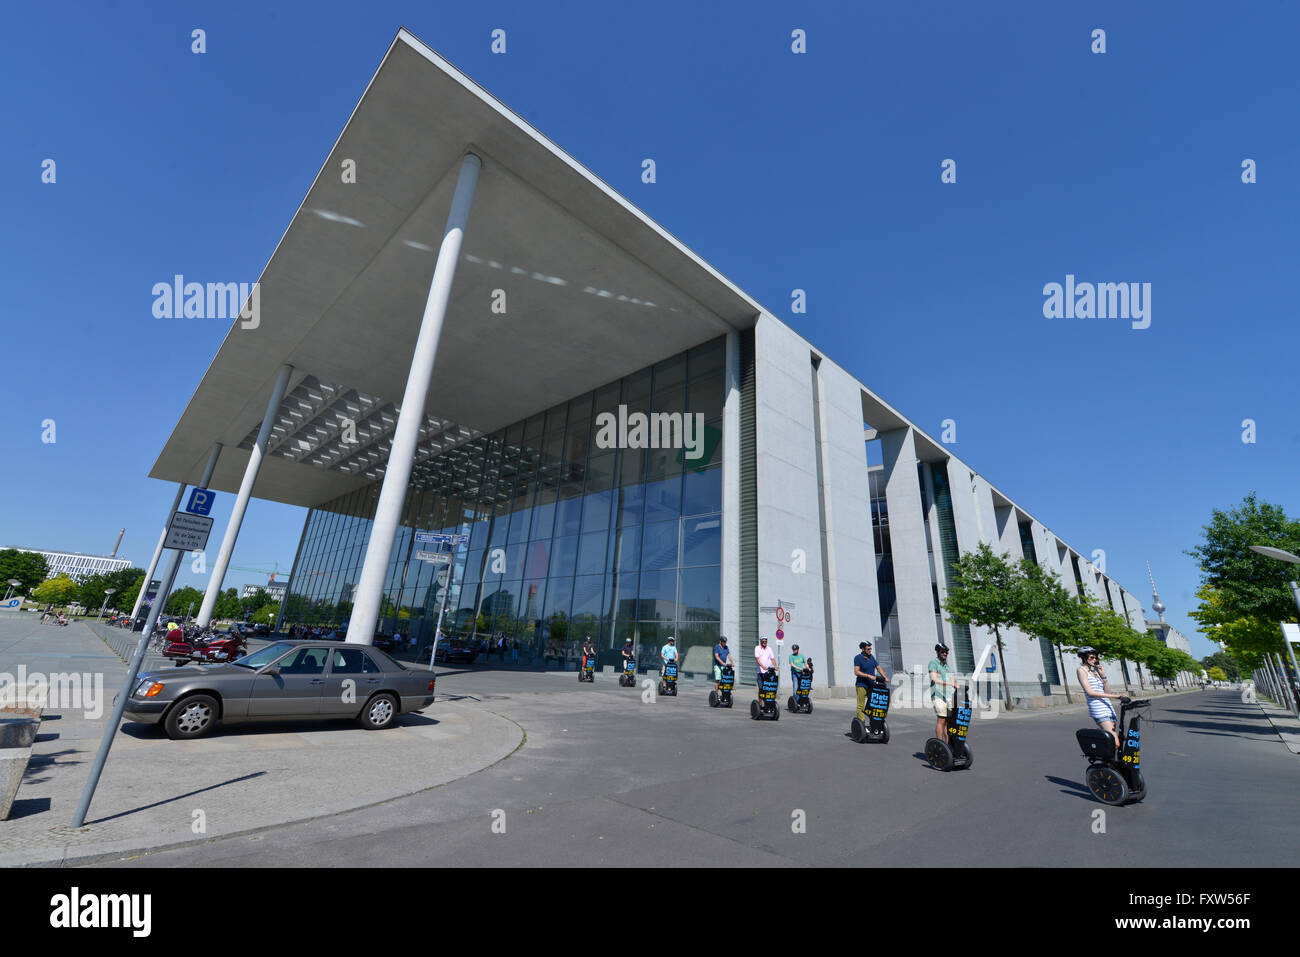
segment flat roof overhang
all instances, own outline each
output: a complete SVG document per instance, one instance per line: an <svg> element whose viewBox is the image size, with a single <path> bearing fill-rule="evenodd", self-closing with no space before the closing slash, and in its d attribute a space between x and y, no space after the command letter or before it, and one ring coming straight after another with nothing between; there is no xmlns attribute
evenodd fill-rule
<svg viewBox="0 0 1300 957"><path fill-rule="evenodd" d="M197 483L214 442L225 447L211 483L214 490L237 490L280 365L294 366L287 399L254 491L255 497L311 507L374 481L375 468L344 470L332 455L312 456L312 434L295 434L294 415L328 442L325 409L312 406L323 382L329 386L328 401L349 394L375 413L375 428L361 430L371 452L386 457L380 411L400 404L451 197L465 151L483 158L426 408L431 449L454 444L472 433L490 432L724 333L753 326L762 308L684 245L403 28L397 35L260 277L260 314L256 329L236 319L149 474L153 479ZM505 292L505 314L492 311L497 289ZM346 160L355 161L355 182L343 182Z"/></svg>

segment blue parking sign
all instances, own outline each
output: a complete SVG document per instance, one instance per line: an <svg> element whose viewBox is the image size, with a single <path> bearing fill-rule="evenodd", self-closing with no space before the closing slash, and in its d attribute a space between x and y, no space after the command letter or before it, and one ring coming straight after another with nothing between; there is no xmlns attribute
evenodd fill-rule
<svg viewBox="0 0 1300 957"><path fill-rule="evenodd" d="M207 489L194 488L184 511L195 514L208 516L215 498L215 493Z"/></svg>

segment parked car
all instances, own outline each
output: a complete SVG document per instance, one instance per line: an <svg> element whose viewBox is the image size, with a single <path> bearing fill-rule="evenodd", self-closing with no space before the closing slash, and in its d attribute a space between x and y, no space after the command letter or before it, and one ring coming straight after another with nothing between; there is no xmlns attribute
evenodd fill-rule
<svg viewBox="0 0 1300 957"><path fill-rule="evenodd" d="M279 641L229 664L178 668L141 673L125 705L125 719L146 724L160 724L172 739L192 739L208 734L217 724L264 720L354 718L365 728L375 730L393 726L399 715L421 709L435 700L435 678L429 671L408 669L375 648L350 647L331 642L301 642Z"/></svg>

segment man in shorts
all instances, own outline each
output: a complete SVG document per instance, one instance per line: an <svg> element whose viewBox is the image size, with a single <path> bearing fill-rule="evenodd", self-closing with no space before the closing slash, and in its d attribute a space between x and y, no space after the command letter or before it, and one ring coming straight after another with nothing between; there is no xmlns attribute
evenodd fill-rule
<svg viewBox="0 0 1300 957"><path fill-rule="evenodd" d="M947 733L947 717L951 710L957 689L957 683L952 677L952 671L948 664L949 650L945 645L937 644L933 647L937 656L928 664L930 683L931 703L936 715L936 730L935 737L945 741Z"/></svg>

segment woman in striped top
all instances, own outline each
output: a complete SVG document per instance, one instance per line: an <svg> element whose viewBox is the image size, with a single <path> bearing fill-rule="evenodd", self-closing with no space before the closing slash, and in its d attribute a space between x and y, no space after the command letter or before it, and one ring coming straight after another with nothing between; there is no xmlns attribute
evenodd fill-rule
<svg viewBox="0 0 1300 957"><path fill-rule="evenodd" d="M1117 751L1120 746L1116 725L1117 715L1109 699L1122 699L1122 695L1113 694L1108 692L1103 674L1100 669L1098 655L1094 650L1084 649L1079 652L1081 663L1077 671L1079 682L1087 698L1090 715L1101 729L1110 733L1115 740Z"/></svg>

